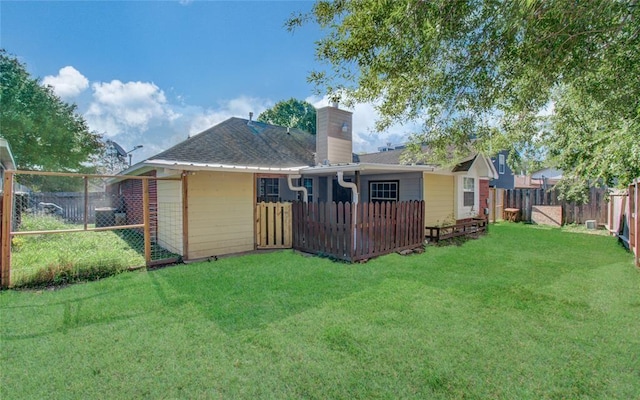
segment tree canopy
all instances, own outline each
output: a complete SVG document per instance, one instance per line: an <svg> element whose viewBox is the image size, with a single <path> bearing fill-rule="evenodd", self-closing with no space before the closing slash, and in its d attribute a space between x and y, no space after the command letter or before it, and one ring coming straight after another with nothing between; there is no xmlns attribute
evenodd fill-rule
<svg viewBox="0 0 640 400"><path fill-rule="evenodd" d="M314 134L316 133L316 111L314 106L307 102L292 98L288 100L283 100L277 103L271 108L261 113L258 117L258 121L276 125L294 128L298 128Z"/></svg>
<svg viewBox="0 0 640 400"><path fill-rule="evenodd" d="M101 153L103 146L100 135L90 132L86 122L76 111L76 105L63 102L50 87L42 86L38 80L31 77L23 64L14 57L7 54L5 50L0 50L0 135L9 141L18 168L25 170L37 170L71 172L87 172L89 162ZM23 175L22 183L29 184L25 179Z"/></svg>
<svg viewBox="0 0 640 400"><path fill-rule="evenodd" d="M476 138L472 145L484 152L533 148L548 151L554 163L579 182L594 181L610 184L627 184L632 177L640 175L640 83L640 6L637 1L588 0L584 1L564 0L429 0L338 0L316 2L310 12L291 16L286 25L292 30L304 24L315 23L325 30L325 36L316 43L316 57L325 65L308 76L320 93L341 97L342 102L373 102L381 115L376 128L383 130L393 124L410 120L423 122L424 130L413 137L415 141L426 142L435 149L435 157L451 153L444 149L468 149L470 137Z"/></svg>

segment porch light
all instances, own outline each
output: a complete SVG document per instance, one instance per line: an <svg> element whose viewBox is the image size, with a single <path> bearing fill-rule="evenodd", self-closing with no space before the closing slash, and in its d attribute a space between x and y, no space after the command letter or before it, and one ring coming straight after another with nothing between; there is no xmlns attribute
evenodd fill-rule
<svg viewBox="0 0 640 400"><path fill-rule="evenodd" d="M347 122L343 122L342 127L342 131L343 133L347 133L348 131L348 126Z"/></svg>

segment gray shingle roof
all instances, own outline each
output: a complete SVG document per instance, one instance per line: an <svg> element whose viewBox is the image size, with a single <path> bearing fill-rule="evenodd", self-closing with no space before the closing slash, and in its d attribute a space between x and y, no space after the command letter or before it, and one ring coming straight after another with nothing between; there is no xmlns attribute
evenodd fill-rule
<svg viewBox="0 0 640 400"><path fill-rule="evenodd" d="M274 167L281 167L310 166L314 165L315 136L311 134L292 127L287 134L287 128L263 123L234 117L224 121L150 158L149 161L160 160L195 163Z"/></svg>

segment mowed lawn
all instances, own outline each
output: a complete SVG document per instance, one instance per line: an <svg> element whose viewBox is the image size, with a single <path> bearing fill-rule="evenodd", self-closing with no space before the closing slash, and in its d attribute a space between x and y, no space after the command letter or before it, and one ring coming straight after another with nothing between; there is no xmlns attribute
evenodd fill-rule
<svg viewBox="0 0 640 400"><path fill-rule="evenodd" d="M390 255L362 264L349 265L287 251L223 259L216 261L126 273L96 282L74 285L58 290L0 292L0 399L70 398L236 398L453 399L537 399L638 398L640 391L640 273L634 268L632 258L613 238L512 224L493 225L488 236L456 246L427 248L425 254L406 256Z"/></svg>

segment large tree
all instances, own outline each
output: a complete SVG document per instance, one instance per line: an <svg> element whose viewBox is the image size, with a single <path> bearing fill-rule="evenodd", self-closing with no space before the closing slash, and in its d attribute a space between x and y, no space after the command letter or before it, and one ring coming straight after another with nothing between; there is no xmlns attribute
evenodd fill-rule
<svg viewBox="0 0 640 400"><path fill-rule="evenodd" d="M294 128L298 128L314 134L316 133L316 111L313 105L307 102L293 98L278 102L273 107L262 112L258 117L258 121L276 125Z"/></svg>
<svg viewBox="0 0 640 400"><path fill-rule="evenodd" d="M82 116L77 113L76 105L66 103L55 95L51 87L43 86L26 71L25 65L14 57L7 54L5 50L0 50L0 135L9 141L18 169L69 172L86 172L91 169L88 164L100 154L103 148L100 135L91 132ZM48 181L59 187L39 188L51 190L63 190L67 180L44 180L29 176L21 176L21 183L42 185L42 182Z"/></svg>
<svg viewBox="0 0 640 400"><path fill-rule="evenodd" d="M309 78L321 93L342 97L343 102L375 102L381 115L376 127L382 131L393 123L417 120L424 123L424 129L413 139L428 142L436 151L432 155L443 158L454 148L462 152L474 137L473 146L482 151L533 148L549 150L558 166L581 182L590 181L625 184L634 176L640 175L640 157L638 153L640 106L640 7L638 1L610 0L432 0L337 0L316 2L311 12L292 16L287 23L289 30L308 23L316 23L327 32L316 44L316 55L325 67L312 72Z"/></svg>

